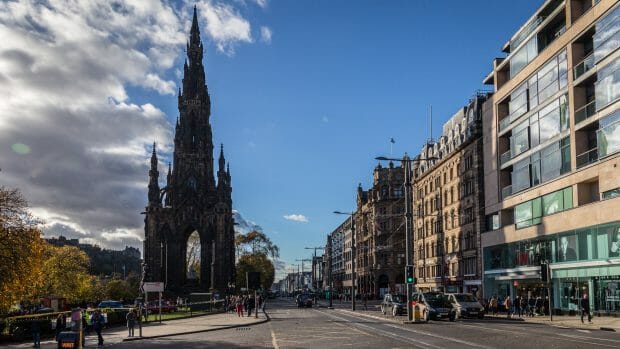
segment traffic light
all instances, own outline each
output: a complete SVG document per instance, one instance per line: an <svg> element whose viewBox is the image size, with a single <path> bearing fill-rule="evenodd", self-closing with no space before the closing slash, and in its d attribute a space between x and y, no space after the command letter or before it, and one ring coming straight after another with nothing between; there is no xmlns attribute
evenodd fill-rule
<svg viewBox="0 0 620 349"><path fill-rule="evenodd" d="M543 261L540 265L540 270L541 280L543 283L547 283L549 281L548 264L544 262Z"/></svg>
<svg viewBox="0 0 620 349"><path fill-rule="evenodd" d="M413 265L407 265L405 275L406 273L406 283L409 284L414 284L415 279L414 278L414 269Z"/></svg>

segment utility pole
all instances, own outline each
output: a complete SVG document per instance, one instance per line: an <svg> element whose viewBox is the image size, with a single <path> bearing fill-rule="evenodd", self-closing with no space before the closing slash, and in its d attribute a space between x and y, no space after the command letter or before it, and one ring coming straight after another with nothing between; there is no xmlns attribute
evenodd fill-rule
<svg viewBox="0 0 620 349"><path fill-rule="evenodd" d="M315 289L318 289L318 281L315 286L315 277L314 273L315 267L314 267L316 259L316 252L319 248L320 249L324 250L326 248L323 246L321 247L305 247L305 249L309 249L314 250L313 255L313 259L312 264L313 262L312 284Z"/></svg>
<svg viewBox="0 0 620 349"><path fill-rule="evenodd" d="M302 280L303 280L304 274L304 262L313 261L310 259L296 259L295 261L301 262L301 276ZM303 287L303 281L302 282L301 281Z"/></svg>

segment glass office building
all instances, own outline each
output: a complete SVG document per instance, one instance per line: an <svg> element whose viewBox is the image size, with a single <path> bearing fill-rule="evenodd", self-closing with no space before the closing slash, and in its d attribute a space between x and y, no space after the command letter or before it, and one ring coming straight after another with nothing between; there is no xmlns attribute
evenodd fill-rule
<svg viewBox="0 0 620 349"><path fill-rule="evenodd" d="M484 296L539 298L557 313L568 314L579 310L579 299L587 295L592 309L599 314L620 314L620 49L620 1L575 0L571 1L547 0L503 47L506 57L496 59L485 83L494 85L495 93L483 112L484 137L485 210L487 226L481 237L483 256L483 282ZM542 282L541 263L549 263L550 282Z"/></svg>

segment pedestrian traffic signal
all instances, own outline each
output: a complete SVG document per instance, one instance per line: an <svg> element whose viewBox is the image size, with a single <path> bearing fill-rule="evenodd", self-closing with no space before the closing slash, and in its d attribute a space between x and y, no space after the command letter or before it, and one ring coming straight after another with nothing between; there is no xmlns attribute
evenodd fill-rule
<svg viewBox="0 0 620 349"><path fill-rule="evenodd" d="M414 284L415 279L414 276L414 270L413 265L407 265L406 268L406 283L409 284Z"/></svg>

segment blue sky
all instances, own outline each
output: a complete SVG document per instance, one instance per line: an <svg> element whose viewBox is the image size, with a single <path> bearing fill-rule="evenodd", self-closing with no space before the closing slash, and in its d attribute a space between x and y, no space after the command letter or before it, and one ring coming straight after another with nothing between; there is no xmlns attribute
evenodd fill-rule
<svg viewBox="0 0 620 349"><path fill-rule="evenodd" d="M502 55L500 48L533 13L543 1L449 1L197 0L205 57L207 82L211 95L214 144L224 143L232 174L234 208L261 227L280 246L282 260L289 264L311 253L303 247L324 245L326 236L345 219L331 212L354 210L357 183L368 189L377 155L390 155L390 138L394 138L393 156L417 153L429 135L429 106L433 107L435 137L444 121L465 104L477 89L489 89L480 82L491 71L493 58ZM46 5L33 1L0 2L0 32L4 48L0 48L0 93L7 98L0 108L0 162L3 170L0 184L22 188L35 213L47 222L46 235L63 234L117 249L129 244L140 248L144 230L140 212L146 203L146 187L150 144L156 139L163 157L162 171L170 154L177 111L176 91L184 58L183 47L188 34L193 1L145 0L81 0L71 5L65 0L52 0ZM308 222L286 220L286 215L304 215Z"/></svg>
<svg viewBox="0 0 620 349"><path fill-rule="evenodd" d="M273 1L265 11L253 11L250 16L272 28L273 35L271 45L247 45L239 47L233 57L217 54L212 45L207 44L206 62L207 78L213 101L212 119L215 143L224 142L227 159L231 162L234 206L247 218L259 224L281 248L281 257L287 264L310 255L304 247L324 245L326 234L339 225L345 217L332 214L333 210L354 210L357 182L367 188L371 184L376 155L390 155L390 137L396 139L392 154L416 153L429 134L429 106L433 105L434 135L438 134L443 122L466 103L476 89L487 88L480 81L490 72L493 58L500 55L500 48L537 8L539 1L508 2L504 1L400 1L389 3L374 1ZM302 214L308 218L307 223L284 220L283 215ZM176 115L173 102L167 113Z"/></svg>

